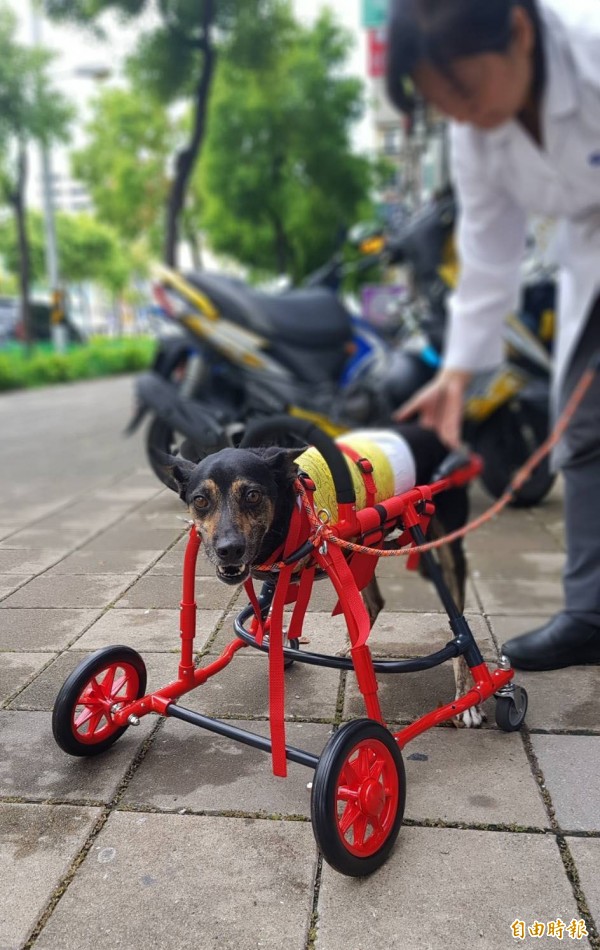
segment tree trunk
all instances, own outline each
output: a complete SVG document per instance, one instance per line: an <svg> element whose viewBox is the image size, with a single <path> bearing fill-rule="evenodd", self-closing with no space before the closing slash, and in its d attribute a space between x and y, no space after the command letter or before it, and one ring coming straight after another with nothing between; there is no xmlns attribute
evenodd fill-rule
<svg viewBox="0 0 600 950"><path fill-rule="evenodd" d="M282 220L277 214L273 213L272 218L274 230L275 242L275 252L279 275L287 274L288 270L290 246Z"/></svg>
<svg viewBox="0 0 600 950"><path fill-rule="evenodd" d="M185 232L185 236L188 243L192 261L192 265L195 271L199 272L203 270L202 250L201 243L198 237L198 233L193 222L186 222L184 218L183 227Z"/></svg>
<svg viewBox="0 0 600 950"><path fill-rule="evenodd" d="M166 235L164 253L165 263L171 267L177 267L177 247L181 214L183 210L190 178L203 144L206 127L207 109L216 60L216 52L212 40L212 30L216 13L216 0L204 0L203 9L202 36L201 47L203 51L203 65L195 96L194 126L188 146L177 155L175 163L175 174L167 204L166 223Z"/></svg>
<svg viewBox="0 0 600 950"><path fill-rule="evenodd" d="M30 293L30 253L26 219L25 202L25 190L27 178L27 154L25 142L20 141L17 160L17 177L14 190L9 196L9 200L14 212L18 238L19 254L19 281L21 304L21 315L24 343L29 351L32 345Z"/></svg>

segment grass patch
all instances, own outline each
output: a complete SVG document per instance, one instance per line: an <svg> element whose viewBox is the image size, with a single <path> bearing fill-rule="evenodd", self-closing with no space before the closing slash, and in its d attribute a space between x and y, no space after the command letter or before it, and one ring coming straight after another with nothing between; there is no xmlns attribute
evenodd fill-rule
<svg viewBox="0 0 600 950"><path fill-rule="evenodd" d="M50 344L38 344L28 353L19 343L0 350L0 392L103 377L117 374L143 371L151 365L156 347L156 340L150 336L118 339L96 338L84 344L71 344L64 353L56 353Z"/></svg>

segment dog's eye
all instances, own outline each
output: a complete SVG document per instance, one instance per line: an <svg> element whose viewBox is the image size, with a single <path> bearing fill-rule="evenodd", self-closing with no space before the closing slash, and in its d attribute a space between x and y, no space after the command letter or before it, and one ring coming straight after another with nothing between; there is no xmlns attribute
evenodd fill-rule
<svg viewBox="0 0 600 950"><path fill-rule="evenodd" d="M199 495L194 500L194 507L199 510L203 510L209 507L209 500L205 496Z"/></svg>
<svg viewBox="0 0 600 950"><path fill-rule="evenodd" d="M259 503L262 499L262 494L259 490L251 489L246 494L246 501L251 505L255 505Z"/></svg>

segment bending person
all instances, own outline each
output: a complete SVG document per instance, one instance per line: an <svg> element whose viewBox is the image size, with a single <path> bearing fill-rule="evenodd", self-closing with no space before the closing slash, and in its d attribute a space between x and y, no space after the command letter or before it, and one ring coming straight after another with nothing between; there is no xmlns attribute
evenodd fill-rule
<svg viewBox="0 0 600 950"><path fill-rule="evenodd" d="M459 444L466 387L473 373L499 365L503 356L502 327L505 315L516 308L529 212L560 218L561 269L554 374L554 407L562 408L595 350L600 352L600 4L595 0L409 0L390 0L388 83L389 96L402 112L412 110L417 94L450 118L453 175L460 207L458 238L461 275L451 306L443 370L395 414L399 422L417 416L451 446ZM598 374L555 456L564 476L567 556L564 572L564 609L543 626L508 641L502 648L517 669L542 670L600 661L600 379Z"/></svg>

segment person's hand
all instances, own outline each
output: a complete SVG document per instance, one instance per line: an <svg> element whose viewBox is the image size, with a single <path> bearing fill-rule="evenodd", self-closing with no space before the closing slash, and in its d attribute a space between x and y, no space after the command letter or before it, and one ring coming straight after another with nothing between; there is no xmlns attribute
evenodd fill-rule
<svg viewBox="0 0 600 950"><path fill-rule="evenodd" d="M467 386L471 378L471 374L463 370L443 369L431 382L421 389L408 401L392 414L394 421L405 422L416 416L422 426L435 430L441 440L451 448L456 448L460 445L465 392Z"/></svg>

